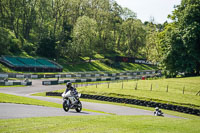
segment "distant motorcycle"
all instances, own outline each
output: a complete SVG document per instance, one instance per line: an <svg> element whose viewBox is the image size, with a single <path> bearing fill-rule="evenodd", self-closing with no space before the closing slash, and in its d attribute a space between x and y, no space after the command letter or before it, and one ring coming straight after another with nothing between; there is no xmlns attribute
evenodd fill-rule
<svg viewBox="0 0 200 133"><path fill-rule="evenodd" d="M158 109L160 108L156 107L155 109L156 109L154 112L154 116L164 116L162 111Z"/></svg>
<svg viewBox="0 0 200 133"><path fill-rule="evenodd" d="M82 105L79 99L81 97L81 93L78 93L77 99L76 97L75 97L71 91L66 92L68 93L64 93L62 94L63 100L63 108L67 113L69 110L70 109L74 109L78 112L81 112L82 108Z"/></svg>

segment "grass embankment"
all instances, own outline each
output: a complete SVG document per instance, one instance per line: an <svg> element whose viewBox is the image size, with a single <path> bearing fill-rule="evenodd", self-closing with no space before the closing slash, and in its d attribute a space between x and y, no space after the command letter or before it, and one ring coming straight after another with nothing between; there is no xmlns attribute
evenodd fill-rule
<svg viewBox="0 0 200 133"><path fill-rule="evenodd" d="M97 60L96 61L90 62L91 63L87 62L79 64L72 65L66 64L62 64L63 68L63 71L66 72L74 72L83 71L81 72L88 71L107 71L116 72L120 71L137 70L149 70L156 69L156 67L155 66L151 66L142 64L124 63L120 63L120 67L112 67L101 62Z"/></svg>
<svg viewBox="0 0 200 133"><path fill-rule="evenodd" d="M0 63L0 72L13 73L17 72L7 67Z"/></svg>
<svg viewBox="0 0 200 133"><path fill-rule="evenodd" d="M200 109L200 96L195 95L200 89L200 77L191 77L189 78L174 78L168 79L146 80L142 80L134 81L134 80L126 82L113 82L115 83L97 85L97 89L95 84L95 86L93 86L81 87L77 88L79 92L84 94L101 95L113 97L130 98L150 101L151 100L157 102L174 104L184 106L196 108ZM59 90L59 92L63 92L65 90ZM135 90L135 89L137 85L137 90ZM168 93L167 90L167 85L168 87ZM183 87L184 89L184 95L183 92Z"/></svg>
<svg viewBox="0 0 200 133"><path fill-rule="evenodd" d="M200 129L199 124L200 126L200 119L196 118L197 119L178 119L161 117L145 116L115 116L110 116L72 116L60 117L30 118L20 119L4 120L0 120L0 132L37 132L41 133L46 132L54 132L58 133L63 132L69 132L86 133L91 132L100 133L104 132L105 133L134 133L132 132L141 133L199 133Z"/></svg>

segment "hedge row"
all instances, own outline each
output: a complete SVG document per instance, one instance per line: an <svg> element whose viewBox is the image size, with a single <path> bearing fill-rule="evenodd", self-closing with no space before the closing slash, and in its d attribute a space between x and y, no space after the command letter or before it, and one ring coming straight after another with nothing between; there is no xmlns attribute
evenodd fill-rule
<svg viewBox="0 0 200 133"><path fill-rule="evenodd" d="M81 98L90 99L98 100L102 101L106 101L119 103L123 103L136 105L150 107L158 107L162 109L170 110L184 113L191 114L195 115L200 116L200 111L199 109L195 109L187 107L180 106L176 105L160 103L156 102L148 101L133 99L119 98L103 96L93 95L83 94L82 93ZM46 92L46 95L49 96L61 96L62 93L54 92Z"/></svg>

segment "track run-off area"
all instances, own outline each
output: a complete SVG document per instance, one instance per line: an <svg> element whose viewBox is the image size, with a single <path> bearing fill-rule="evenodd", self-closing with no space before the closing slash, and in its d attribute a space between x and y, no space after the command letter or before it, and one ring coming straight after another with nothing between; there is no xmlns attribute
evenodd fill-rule
<svg viewBox="0 0 200 133"><path fill-rule="evenodd" d="M70 110L69 112L65 112L62 108L57 108L41 106L31 105L18 104L8 103L0 103L0 119L7 119L20 118L35 117L39 117L60 116L66 116L87 115L108 115L112 114L119 115L144 115L153 116L153 111L151 111L140 109L130 107L115 105L109 104L97 103L81 101L82 103L83 108L96 111L98 112L82 111L80 112L82 113L78 113L74 110ZM46 86L42 85L42 80L32 80L32 86L20 87L1 87L0 89L0 93L10 94L20 96L27 97L40 100L45 101L62 104L62 99L60 98L56 98L37 96L32 96L31 94L43 92L46 92L53 91L65 88L65 85L58 85ZM176 118L180 118L182 117L172 116L173 115L164 114L165 117ZM106 113L100 113L97 111L104 112Z"/></svg>

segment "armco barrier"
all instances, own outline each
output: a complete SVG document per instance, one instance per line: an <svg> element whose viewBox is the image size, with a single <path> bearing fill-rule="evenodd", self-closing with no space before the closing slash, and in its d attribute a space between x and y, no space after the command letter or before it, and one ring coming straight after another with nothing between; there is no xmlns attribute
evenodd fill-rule
<svg viewBox="0 0 200 133"><path fill-rule="evenodd" d="M82 74L84 73L78 74L80 73L72 74L43 74L45 75L41 74L27 74L11 73L0 73L0 78L30 78L34 79L41 78L67 78L80 77L78 78L83 77L107 77L120 76L124 75L125 76L129 76L134 75L134 76L138 75L142 75L157 74L161 74L161 72L160 71L150 70L145 70L143 71L142 71L138 72L140 71L131 72L127 71L119 73L115 73L109 74L111 73L97 74L90 74L92 73L88 74L86 73Z"/></svg>
<svg viewBox="0 0 200 133"><path fill-rule="evenodd" d="M113 97L101 96L95 95L81 94L81 98L90 99L98 100L103 101L113 102L120 103L132 104L141 106L154 107L158 107L162 109L170 110L184 113L191 114L195 115L200 116L200 111L199 109L195 109L187 107L180 106L176 105L160 103L156 102L148 101L133 99L119 98ZM46 92L46 95L49 96L61 96L62 93L54 92Z"/></svg>
<svg viewBox="0 0 200 133"><path fill-rule="evenodd" d="M42 85L55 85L69 82L75 83L74 82L78 83L76 82L88 82L103 81L107 81L120 80L135 79L141 79L142 76L139 76L135 77L137 76L133 76L131 77L118 77L104 78L99 78L85 79L73 79L61 81L55 80L42 81Z"/></svg>
<svg viewBox="0 0 200 133"><path fill-rule="evenodd" d="M74 82L76 83L79 82L88 82L103 81L109 81L120 80L124 80L137 79L141 79L143 77L147 78L154 77L156 76L154 75L148 75L144 76L136 76L120 77L110 77L104 78L106 77L99 78L95 78L79 79L75 79L65 80L61 81L55 80L42 81L42 85L55 85L69 82L75 83Z"/></svg>
<svg viewBox="0 0 200 133"><path fill-rule="evenodd" d="M22 85L31 86L32 84L32 82L22 82L12 81L4 82L0 81L0 85L5 86L9 86L18 85Z"/></svg>

